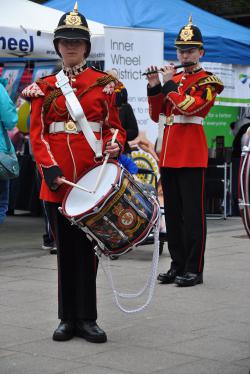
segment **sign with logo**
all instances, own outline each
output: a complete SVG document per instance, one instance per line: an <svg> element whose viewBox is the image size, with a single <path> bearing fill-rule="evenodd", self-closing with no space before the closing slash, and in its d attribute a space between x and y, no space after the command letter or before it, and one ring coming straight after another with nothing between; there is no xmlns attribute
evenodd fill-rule
<svg viewBox="0 0 250 374"><path fill-rule="evenodd" d="M250 66L235 65L229 64L215 63L203 62L202 67L206 70L212 72L220 78L224 84L224 89L221 94L217 96L216 102L218 105L241 106L250 106Z"/></svg>
<svg viewBox="0 0 250 374"><path fill-rule="evenodd" d="M147 173L137 174L137 176L143 183L147 183L153 185L155 188L160 177L159 168L157 162L152 156L150 153L146 152L141 149L132 152L131 155L133 160L136 164L139 169L149 170L153 173Z"/></svg>

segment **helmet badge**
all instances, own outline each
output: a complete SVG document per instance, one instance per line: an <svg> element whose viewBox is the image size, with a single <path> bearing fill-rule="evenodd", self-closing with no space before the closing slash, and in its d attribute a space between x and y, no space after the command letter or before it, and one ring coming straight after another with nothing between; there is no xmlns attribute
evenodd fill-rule
<svg viewBox="0 0 250 374"><path fill-rule="evenodd" d="M78 14L78 6L77 1L74 6L74 8L72 12L70 12L70 14L66 16L65 21L64 21L67 26L78 26L82 25L81 17Z"/></svg>
<svg viewBox="0 0 250 374"><path fill-rule="evenodd" d="M189 17L189 21L188 23L182 30L180 34L180 40L183 40L185 42L191 40L194 35L193 31L191 27L193 26L192 21L192 16Z"/></svg>

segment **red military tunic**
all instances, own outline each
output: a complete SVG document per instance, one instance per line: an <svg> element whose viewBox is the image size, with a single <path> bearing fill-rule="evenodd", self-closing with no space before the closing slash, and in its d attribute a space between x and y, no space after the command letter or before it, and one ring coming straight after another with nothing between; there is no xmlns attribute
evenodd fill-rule
<svg viewBox="0 0 250 374"><path fill-rule="evenodd" d="M168 119L171 115L175 115L173 125L165 127L161 153L160 158L160 167L182 168L183 167L207 167L208 157L208 149L204 130L202 125L196 123L192 124L192 119L198 122L205 118L214 103L216 95L223 90L223 84L217 77L206 71L200 68L197 72L190 73L181 72L174 75L173 79L161 86L160 84L152 88L148 87L149 112L153 121L158 122L160 113L164 113Z"/></svg>
<svg viewBox="0 0 250 374"><path fill-rule="evenodd" d="M68 181L76 182L86 169L93 167L95 163L94 159L95 155L82 132L77 134L61 132L49 134L50 125L55 122L66 122L71 119L65 105L65 97L55 85L56 81L55 74L39 80L27 88L23 92L23 97L31 97L31 117L30 136L32 148L36 162L43 178L40 195L41 200L53 202L62 202L64 196L69 187L65 184L61 185L57 190L52 190L45 181L46 177L51 180L58 176L65 176ZM88 121L100 123L102 128L103 150L107 142L111 140L113 134L111 130L115 128L119 129L117 140L122 147L126 138L125 132L120 123L119 116L115 101L115 94L114 87L106 84L103 78L107 77L107 73L88 67L76 75L70 76L70 83L83 109ZM95 132L96 139L100 139L100 132Z"/></svg>

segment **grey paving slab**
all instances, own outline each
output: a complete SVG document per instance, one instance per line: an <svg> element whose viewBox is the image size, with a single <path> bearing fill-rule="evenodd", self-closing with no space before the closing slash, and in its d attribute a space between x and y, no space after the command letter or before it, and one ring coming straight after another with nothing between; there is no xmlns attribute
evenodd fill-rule
<svg viewBox="0 0 250 374"><path fill-rule="evenodd" d="M177 362L180 364L190 363L196 360L196 358L189 355L170 353L165 351L153 350L149 348L144 348L132 346L127 346L125 350L122 346L122 348L118 348L108 352L95 355L90 358L85 358L84 362L90 361L94 360L95 365L113 369L114 370L118 370L120 369L125 370L129 373L150 374L155 371L160 370L166 370L175 367Z"/></svg>
<svg viewBox="0 0 250 374"><path fill-rule="evenodd" d="M56 262L53 268L52 267L48 268L35 266L34 267L30 260L25 265L21 266L6 266L4 270L3 268L1 271L1 277L3 278L7 278L6 280L10 281L10 282L15 280L15 278L19 280L22 279L38 281L43 281L46 285L46 282L49 283L53 282L53 284L56 280L56 271L51 271L52 269L56 270ZM3 286L1 283L0 288Z"/></svg>
<svg viewBox="0 0 250 374"><path fill-rule="evenodd" d="M174 367L174 370L166 371L156 371L151 374L195 374L193 373L202 374L248 374L248 367L239 367L239 366L226 363L227 362L223 363L212 360L201 360L179 366Z"/></svg>
<svg viewBox="0 0 250 374"><path fill-rule="evenodd" d="M24 327L28 329L35 328L37 328L37 322L45 319L48 323L48 320L55 320L55 315L53 319L51 314L49 314L46 318L44 310L39 310L35 308L33 303L28 307L27 305L24 309L20 307L14 310L9 310L8 312L4 313L0 313L0 318L1 322L7 325L11 325L19 327ZM55 307L54 313L56 313L56 309Z"/></svg>
<svg viewBox="0 0 250 374"><path fill-rule="evenodd" d="M235 364L239 366L243 366L245 369L245 367L250 368L250 355L249 357L244 359L238 360L235 361ZM250 370L249 371L250 373Z"/></svg>
<svg viewBox="0 0 250 374"><path fill-rule="evenodd" d="M117 369L106 368L102 366L93 365L95 366L93 366L87 365L83 367L76 369L71 369L73 370L62 372L65 374L128 374L129 372L127 370Z"/></svg>
<svg viewBox="0 0 250 374"><path fill-rule="evenodd" d="M5 325L1 323L0 326L0 332L1 336L0 343L0 349L4 349L9 348L17 344L21 344L29 342L34 342L41 339L45 338L47 335L46 331L42 331L34 329L16 326L13 324Z"/></svg>
<svg viewBox="0 0 250 374"><path fill-rule="evenodd" d="M101 269L97 272L99 323L108 334L108 343L100 345L92 344L78 338L62 343L53 342L51 338L54 329L57 325L57 280L56 257L40 249L43 229L43 219L30 217L8 217L5 224L0 229L0 374L55 374L107 374L135 374L139 373L162 374L249 374L250 364L250 300L249 293L250 273L249 269L250 257L250 243L246 237L240 218L230 218L226 220L208 221L208 234L204 280L204 284L186 289L179 288L174 285L156 285L153 301L142 313L128 315L119 311L114 304L111 290ZM148 274L151 262L153 246L143 246L110 264L117 287L122 291L136 292L143 286ZM166 271L171 263L166 247L159 262L159 271Z"/></svg>
<svg viewBox="0 0 250 374"><path fill-rule="evenodd" d="M118 329L114 330L113 327L111 330L110 341L116 344L127 347L127 346L142 347L156 350L159 349L165 345L166 341L170 341L174 345L180 342L189 341L198 337L202 336L203 332L187 332L179 331L176 329L169 329L167 325L164 321L151 321L148 324L146 319L140 324L136 324L132 325L133 333L131 333L131 328L122 326Z"/></svg>
<svg viewBox="0 0 250 374"><path fill-rule="evenodd" d="M228 323L223 323L215 328L203 329L203 334L208 335L214 336L215 339L219 338L228 339L234 341L236 345L238 341L239 342L249 344L250 330L250 324L248 323L243 323L236 320L236 321Z"/></svg>
<svg viewBox="0 0 250 374"><path fill-rule="evenodd" d="M21 353L17 353L13 355L1 358L0 366L1 368L1 374L43 374L45 373L56 374L65 372L65 370L70 370L76 368L83 367L83 365L70 361L59 359L53 359L46 357L28 354Z"/></svg>
<svg viewBox="0 0 250 374"><path fill-rule="evenodd" d="M164 348L168 351L172 350L171 351L175 353L187 355L192 355L196 357L203 358L214 359L220 361L228 362L232 362L237 360L241 360L249 357L249 344L247 343L236 342L232 340L215 337L211 335L212 336L207 336L199 337L190 341L187 341L179 343L175 346L169 343L168 342Z"/></svg>
<svg viewBox="0 0 250 374"><path fill-rule="evenodd" d="M50 337L48 338L42 339L28 343L17 344L10 347L7 349L10 351L30 354L36 356L40 356L48 358L59 358L64 360L84 362L85 358L95 355L112 351L116 348L115 345L109 342L106 344L90 344L84 340L80 338L75 338L70 341L55 343Z"/></svg>
<svg viewBox="0 0 250 374"><path fill-rule="evenodd" d="M7 350L1 349L0 350L0 358L1 358L8 356L16 354L15 353L15 352Z"/></svg>

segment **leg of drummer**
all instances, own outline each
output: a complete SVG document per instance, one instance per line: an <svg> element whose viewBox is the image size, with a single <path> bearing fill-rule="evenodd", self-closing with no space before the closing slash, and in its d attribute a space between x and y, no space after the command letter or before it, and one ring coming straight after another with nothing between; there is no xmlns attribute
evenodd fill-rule
<svg viewBox="0 0 250 374"><path fill-rule="evenodd" d="M73 306L74 302L72 290L73 286L71 278L74 270L70 254L70 235L66 219L62 217L58 211L59 204L47 202L47 211L51 225L52 230L57 243L58 253L57 259L58 265L58 317L61 321L58 327L54 332L53 336L53 340L64 341L71 339L74 335L74 315Z"/></svg>
<svg viewBox="0 0 250 374"><path fill-rule="evenodd" d="M105 342L107 339L105 332L99 328L96 322L97 315L96 304L96 268L97 268L95 256L91 242L87 239L85 234L76 226L72 226L68 220L58 212L58 204L49 203L49 211L56 239L58 251L58 316L61 321L58 327L53 334L53 340L60 341L68 340L74 336L80 336L91 342Z"/></svg>
<svg viewBox="0 0 250 374"><path fill-rule="evenodd" d="M75 313L75 335L91 342L98 343L106 342L107 338L106 333L97 325L96 320L97 319L96 280L98 261L93 248L93 244L79 228L75 226L74 229L74 275L75 275L74 279L75 285L74 289Z"/></svg>

